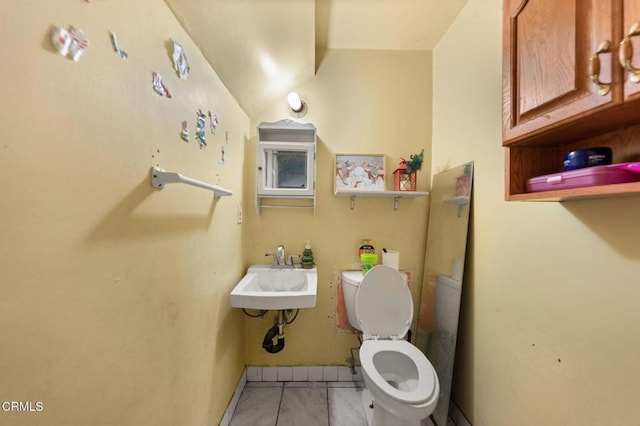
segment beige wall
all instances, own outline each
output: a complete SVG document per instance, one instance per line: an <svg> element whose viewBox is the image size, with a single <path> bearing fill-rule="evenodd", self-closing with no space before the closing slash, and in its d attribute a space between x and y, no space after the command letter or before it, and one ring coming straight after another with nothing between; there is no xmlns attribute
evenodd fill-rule
<svg viewBox="0 0 640 426"><path fill-rule="evenodd" d="M640 415L635 396L640 392L640 375L636 361L640 346L637 276L640 272L640 253L635 238L640 200L635 197L560 203L507 203L503 201L503 152L501 146L501 0L470 0L433 55L433 118L431 102L431 54L422 52L328 51L313 80L297 89L311 109L304 119L318 126L318 214L302 210L254 210L255 125L288 117L285 104L273 105L250 122L162 2L6 2L1 5L0 50L5 55L0 70L0 151L2 207L0 258L0 332L4 342L0 357L0 400L43 401L43 413L0 413L0 424L215 424L221 418L244 365L342 364L357 339L334 332L336 271L352 267L362 237L401 251L401 267L416 271L416 282L421 280L429 197L401 201L396 212L390 199L358 199L352 211L348 199L332 196L332 164L334 153L385 153L390 173L400 159L425 147L427 161L419 176L419 190L428 190L430 174L473 159L475 166L471 240L453 397L474 425L549 424L632 424ZM301 253L304 239L311 239L319 270L318 304L286 328L286 349L275 356L261 350L261 341L272 319L245 319L228 305L227 295L249 264L266 262L263 254L283 242L290 253ZM232 189L235 195L213 202L210 192L178 184L158 192L149 185L148 170L153 164ZM48 37L52 25L79 25L90 37L90 47L77 64L52 51ZM213 110L221 118L218 132L203 150L179 140L180 122L188 119L193 138L196 109ZM190 79L181 82L172 70L166 43L171 37L186 46L192 69ZM151 90L151 71L163 74L175 98L160 98ZM116 31L129 59L122 61L112 52L107 31ZM244 203L246 225L235 225L236 205ZM227 162L224 168L218 161L224 143Z"/></svg>
<svg viewBox="0 0 640 426"><path fill-rule="evenodd" d="M241 226L236 225L235 208L243 200L242 168L249 121L162 1L51 1L4 1L0 6L0 51L3 55L0 71L0 192L2 196L0 262L0 401L42 401L43 412L15 413L0 411L0 424L25 425L193 425L218 424L244 367L243 316L228 305L228 293L244 271ZM214 202L212 192L184 185L172 185L160 191L150 187L149 170L153 164L234 190L234 195ZM87 51L77 63L54 52L48 36L53 25L75 25L83 29L91 40ZM188 120L193 138L197 109L212 110L221 118L217 135L206 134L209 146L201 150L193 139L187 144L179 139L182 120ZM192 67L189 79L182 82L173 70L167 43L170 38L184 44ZM160 98L151 88L151 71L163 74L174 99ZM112 50L108 31L115 31L129 58L122 61ZM227 154L227 166L218 164L223 143Z"/></svg>
<svg viewBox="0 0 640 426"><path fill-rule="evenodd" d="M262 121L270 122L292 117L288 114L285 99L253 119L253 136L246 150L246 186L245 197L247 228L246 236L247 264L269 263L263 254L274 251L279 243L285 244L288 253L301 253L306 239L311 241L318 269L318 294L316 308L302 310L297 320L285 329L285 349L277 354L269 354L261 348L263 336L272 324L272 315L264 319L249 319L245 321L246 355L247 365L343 365L349 354L349 348L358 345L354 334L337 334L335 330L335 278L339 270L352 268L361 239L374 239L378 250L386 247L400 250L400 267L415 270L417 283L422 275L429 197L400 201L398 210L394 212L392 199L356 199L354 211L349 208L349 198L338 198L333 195L333 162L335 153L378 153L387 155L387 180L400 160L425 148L425 164L418 176L418 190L428 191L430 175L431 99L431 54L426 52L331 50L325 55L314 80L296 89L308 104L309 113L299 121L314 123L318 130L317 165L317 211L314 217L310 210L286 209L264 209L259 217L251 206L255 205L255 126Z"/></svg>
<svg viewBox="0 0 640 426"><path fill-rule="evenodd" d="M471 160L475 161L471 245L464 290L463 315L457 357L453 398L475 426L526 425L636 425L640 414L637 397L640 392L639 351L640 251L638 244L640 199L636 197L553 203L503 202L504 162L501 141L501 0L471 0L434 51L434 102L433 171Z"/></svg>

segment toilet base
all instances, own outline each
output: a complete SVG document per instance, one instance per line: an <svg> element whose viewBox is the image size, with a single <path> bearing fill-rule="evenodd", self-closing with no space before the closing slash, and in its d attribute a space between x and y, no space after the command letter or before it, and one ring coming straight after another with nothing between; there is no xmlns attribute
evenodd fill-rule
<svg viewBox="0 0 640 426"><path fill-rule="evenodd" d="M362 392L363 409L365 414L368 426L420 426L423 424L419 421L411 421L399 418L386 410L379 404L374 403L374 407L371 409L371 405L374 400L370 391L365 388Z"/></svg>
<svg viewBox="0 0 640 426"><path fill-rule="evenodd" d="M367 423L368 426L371 426L373 422L373 416L374 408L372 407L373 401L373 397L371 393L368 389L364 388L361 394L363 405L363 410L365 414Z"/></svg>

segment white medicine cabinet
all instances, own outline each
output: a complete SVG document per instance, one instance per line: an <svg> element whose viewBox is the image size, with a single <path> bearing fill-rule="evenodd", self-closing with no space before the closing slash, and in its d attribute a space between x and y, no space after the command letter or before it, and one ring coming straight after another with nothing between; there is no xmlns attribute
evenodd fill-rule
<svg viewBox="0 0 640 426"><path fill-rule="evenodd" d="M285 119L274 123L260 123L257 129L256 169L256 210L259 215L262 208L312 208L315 215L315 171L316 137L317 130L313 124L303 123Z"/></svg>

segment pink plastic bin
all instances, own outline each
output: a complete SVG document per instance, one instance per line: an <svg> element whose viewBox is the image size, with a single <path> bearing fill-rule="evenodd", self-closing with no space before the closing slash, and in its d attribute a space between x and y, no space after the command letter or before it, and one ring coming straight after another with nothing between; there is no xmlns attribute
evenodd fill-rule
<svg viewBox="0 0 640 426"><path fill-rule="evenodd" d="M575 188L581 187L614 184L640 181L640 163L624 163L620 164L597 166L539 176L526 180L526 192L536 192Z"/></svg>

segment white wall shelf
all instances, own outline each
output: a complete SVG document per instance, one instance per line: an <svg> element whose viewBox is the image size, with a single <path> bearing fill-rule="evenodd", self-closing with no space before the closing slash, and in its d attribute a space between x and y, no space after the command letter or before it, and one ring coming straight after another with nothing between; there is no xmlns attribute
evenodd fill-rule
<svg viewBox="0 0 640 426"><path fill-rule="evenodd" d="M429 192L405 191L352 191L339 190L334 193L335 197L350 197L350 208L354 210L355 204L355 198L394 198L394 210L398 210L399 198L415 198L429 195Z"/></svg>

